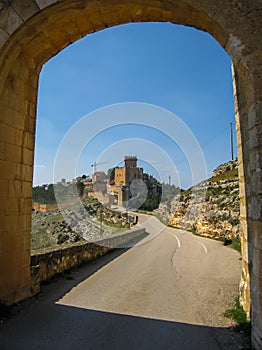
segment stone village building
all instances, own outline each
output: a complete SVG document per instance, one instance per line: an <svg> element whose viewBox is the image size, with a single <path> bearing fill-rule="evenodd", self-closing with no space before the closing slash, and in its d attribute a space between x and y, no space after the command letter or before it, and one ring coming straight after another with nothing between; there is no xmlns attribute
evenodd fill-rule
<svg viewBox="0 0 262 350"><path fill-rule="evenodd" d="M143 179L143 168L137 167L137 156L125 156L124 161L124 166L119 168L115 168L114 180L108 187L109 201L109 205L116 204L120 206L125 205L125 202L127 202L131 195L130 190L130 186L133 180L138 179Z"/></svg>

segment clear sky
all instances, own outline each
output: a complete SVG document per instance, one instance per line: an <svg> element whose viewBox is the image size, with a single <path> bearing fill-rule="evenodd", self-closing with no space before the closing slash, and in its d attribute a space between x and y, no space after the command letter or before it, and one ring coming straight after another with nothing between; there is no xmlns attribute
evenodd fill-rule
<svg viewBox="0 0 262 350"><path fill-rule="evenodd" d="M85 120L81 127L93 135L93 139L87 142L81 150L74 148L78 137L74 133L75 141L71 140L69 154L78 161L74 171L75 176L92 173L91 163L95 162L106 162L98 166L98 170L103 170L120 164L125 155L137 155L140 165L148 172L158 177L166 183L171 175L172 182L186 188L198 181L192 174L192 162L197 162L197 149L202 151L209 177L214 167L231 159L229 125L234 119L234 111L230 57L210 35L192 28L165 23L142 23L118 26L89 35L66 48L44 65L40 76L38 101L34 185L53 182L59 180L58 176L64 177L68 180L72 179L71 164L64 155L65 162L53 180L53 170L59 145L70 130L74 130L79 120ZM199 144L191 143L191 156L185 151L187 138L178 141L179 134L168 136L164 130L167 125L165 114L170 112L179 118L174 122L174 129L178 130L177 123L180 118L185 123L184 128L191 131ZM125 108L121 113L122 126L114 117L117 111L108 106L121 103ZM139 114L139 122L134 122L130 112L130 106L127 102L138 103L138 108L134 113ZM155 116L151 121L145 117L147 113L153 113L150 104L157 106ZM103 117L99 117L105 112L113 123L104 127ZM162 114L159 107L163 109ZM185 133L181 131L180 136Z"/></svg>

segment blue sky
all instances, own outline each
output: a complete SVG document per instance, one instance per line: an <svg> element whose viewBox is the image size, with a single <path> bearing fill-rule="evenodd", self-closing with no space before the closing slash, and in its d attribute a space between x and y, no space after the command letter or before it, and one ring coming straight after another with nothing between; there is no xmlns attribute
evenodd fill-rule
<svg viewBox="0 0 262 350"><path fill-rule="evenodd" d="M213 168L230 159L229 123L234 121L234 111L230 57L210 35L192 28L165 23L141 23L118 26L89 35L73 44L48 61L44 66L40 76L38 101L34 185L53 182L53 170L57 152L62 140L81 118L87 117L87 129L94 130L99 126L101 130L81 151L74 150L74 143L72 139L72 154L78 161L74 171L76 175L88 174L92 172L91 164L95 161L107 161L98 168L102 170L120 164L125 155L137 154L140 165L166 183L170 174L173 183L178 184L184 188L190 187L194 182L190 161L182 148L159 128L153 128L143 124L143 114L141 109L141 125L129 123L127 115L123 113L123 125L113 125L104 131L101 121L94 111L115 104L130 102L155 105L174 114L184 122L187 128L191 130L198 142L206 163L209 176ZM69 181L72 174L66 167L59 172ZM167 158L174 164L173 168L169 165ZM163 121L163 126L166 118L162 115ZM195 149L191 149L194 156Z"/></svg>

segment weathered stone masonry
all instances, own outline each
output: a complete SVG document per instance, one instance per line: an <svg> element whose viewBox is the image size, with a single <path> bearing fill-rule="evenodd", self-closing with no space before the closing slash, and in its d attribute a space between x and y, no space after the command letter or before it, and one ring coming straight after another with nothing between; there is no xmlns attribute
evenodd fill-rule
<svg viewBox="0 0 262 350"><path fill-rule="evenodd" d="M116 235L94 242L80 242L68 244L63 246L51 249L47 248L31 252L31 289L32 293L38 293L40 290L40 283L44 281L48 280L57 274L78 266L84 263L95 259L117 248L128 248L138 243L147 236L144 228L133 230L129 230L124 233Z"/></svg>
<svg viewBox="0 0 262 350"><path fill-rule="evenodd" d="M210 33L231 56L234 68L235 101L240 169L240 184L243 251L242 298L245 309L249 311L249 294L251 303L252 337L253 347L257 349L262 348L262 212L261 207L262 185L262 128L261 111L262 107L261 28L261 18L262 6L260 0L110 0L0 0L0 168L0 216L1 226L0 249L0 298L13 302L20 300L30 295L30 253L31 195L34 149L35 122L38 80L42 65L50 58L71 43L89 33L115 25L132 22L153 21L163 21L192 26Z"/></svg>

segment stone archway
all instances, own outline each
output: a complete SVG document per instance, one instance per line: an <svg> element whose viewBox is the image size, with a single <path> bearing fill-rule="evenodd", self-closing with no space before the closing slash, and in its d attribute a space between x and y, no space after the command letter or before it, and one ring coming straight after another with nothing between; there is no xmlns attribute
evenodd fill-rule
<svg viewBox="0 0 262 350"><path fill-rule="evenodd" d="M35 124L38 78L42 65L49 59L66 46L89 33L111 26L131 22L154 21L163 21L192 26L210 33L231 56L234 67L235 101L240 169L240 180L243 263L241 290L242 299L245 309L249 312L250 305L249 294L251 298L252 337L254 348L262 348L262 240L261 236L262 220L261 200L262 194L262 155L261 146L262 142L261 53L261 14L262 8L260 0L247 1L205 0L201 1L195 0L25 0L1 0L0 5L0 164L0 195L1 199L0 214L1 226L0 249L0 299L5 299L10 303L18 301L31 295L30 262L31 210L31 197L34 149Z"/></svg>

